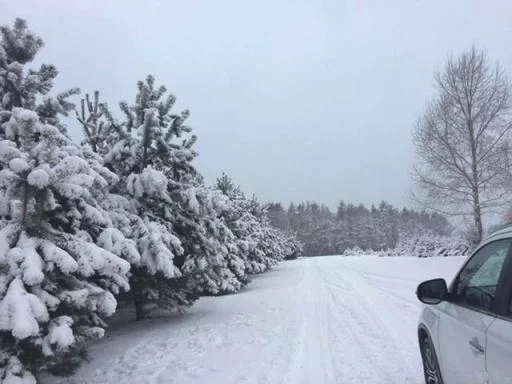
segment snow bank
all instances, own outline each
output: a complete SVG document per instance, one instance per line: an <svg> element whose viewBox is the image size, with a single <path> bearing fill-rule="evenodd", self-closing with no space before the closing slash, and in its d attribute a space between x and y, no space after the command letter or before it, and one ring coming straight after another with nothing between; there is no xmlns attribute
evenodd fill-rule
<svg viewBox="0 0 512 384"><path fill-rule="evenodd" d="M363 250L358 247L348 249L342 254L345 256L358 256L365 255L388 256L402 256L421 257L460 256L465 256L469 254L472 248L465 242L459 239L448 237L435 237L427 236L408 239L400 240L396 248L392 249L375 251L373 250Z"/></svg>

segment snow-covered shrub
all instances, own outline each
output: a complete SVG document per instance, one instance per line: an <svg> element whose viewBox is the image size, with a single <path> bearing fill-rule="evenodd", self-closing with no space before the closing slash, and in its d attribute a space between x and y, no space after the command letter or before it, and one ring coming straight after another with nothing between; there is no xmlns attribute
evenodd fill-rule
<svg viewBox="0 0 512 384"><path fill-rule="evenodd" d="M343 256L354 256L369 255L382 257L393 256L427 257L444 256L465 256L470 252L471 248L467 243L457 238L442 236L432 236L427 235L409 238L400 239L396 247L385 250L362 250L358 247L350 248L343 253Z"/></svg>
<svg viewBox="0 0 512 384"><path fill-rule="evenodd" d="M364 254L368 254L374 252L370 250L366 251L363 251L360 247L356 246L355 247L346 249L343 254L343 256L360 256Z"/></svg>
<svg viewBox="0 0 512 384"><path fill-rule="evenodd" d="M393 255L400 256L424 257L445 256L465 256L470 252L471 248L465 241L453 237L431 236L426 235L411 238L401 239L398 245L393 251Z"/></svg>

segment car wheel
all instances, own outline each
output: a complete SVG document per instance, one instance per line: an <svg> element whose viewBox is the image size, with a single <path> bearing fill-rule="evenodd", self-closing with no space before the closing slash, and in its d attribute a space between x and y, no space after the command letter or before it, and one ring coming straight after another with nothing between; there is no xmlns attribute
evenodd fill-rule
<svg viewBox="0 0 512 384"><path fill-rule="evenodd" d="M425 379L426 384L443 384L443 382L437 358L434 348L428 336L423 339L421 346L421 352L422 356Z"/></svg>

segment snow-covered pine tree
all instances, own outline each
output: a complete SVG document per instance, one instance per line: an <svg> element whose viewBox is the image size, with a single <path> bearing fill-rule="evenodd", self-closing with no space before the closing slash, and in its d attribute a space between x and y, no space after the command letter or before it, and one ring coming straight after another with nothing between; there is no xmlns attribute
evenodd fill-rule
<svg viewBox="0 0 512 384"><path fill-rule="evenodd" d="M207 188L202 185L194 187L188 185L187 190L189 206L181 209L177 213L176 227L186 251L186 256L182 269L189 277L189 282L192 289L202 295L217 295L237 292L246 283L245 266L239 255L235 236L227 225L224 216L231 210L230 201L220 191Z"/></svg>
<svg viewBox="0 0 512 384"><path fill-rule="evenodd" d="M249 210L249 204L239 187L235 185L227 175L223 173L221 177L217 178L215 188L221 192L228 200L228 208L222 214L225 223L235 238L235 249L231 252L237 255L237 259L235 263L229 263L229 267L240 282L245 285L250 281L248 275L252 272L253 268L249 259L251 250L257 245L250 237L251 229L256 230L256 222Z"/></svg>
<svg viewBox="0 0 512 384"><path fill-rule="evenodd" d="M390 204L384 201L379 204L379 214L380 221L379 223L383 233L385 234L386 244L387 248L392 248L396 247L398 240L398 211Z"/></svg>
<svg viewBox="0 0 512 384"><path fill-rule="evenodd" d="M105 318L113 314L116 307L115 295L122 289L129 289L128 283L129 263L114 254L112 247L121 246L124 253L137 257L123 237L116 237L108 216L101 208L91 190L105 190L108 183L81 155L81 151L56 127L41 122L36 112L14 107L8 122L4 124L5 139L0 141L0 272L0 343L4 350L0 359L0 377L4 380L15 376L31 380L30 370L49 369L87 338L102 336L105 326Z"/></svg>
<svg viewBox="0 0 512 384"><path fill-rule="evenodd" d="M230 210L224 213L225 221L228 226L236 238L236 244L239 256L243 262L245 267L243 276L246 284L249 280L248 275L264 271L265 265L257 260L263 257L258 247L261 237L261 229L260 224L251 211L252 207L250 202L241 191L231 180L227 175L223 174L217 181L216 188L228 197L230 202Z"/></svg>
<svg viewBox="0 0 512 384"><path fill-rule="evenodd" d="M284 257L285 260L291 260L296 259L303 254L303 244L297 239L296 234L292 233L288 233L285 240L287 244L287 252Z"/></svg>
<svg viewBox="0 0 512 384"><path fill-rule="evenodd" d="M98 102L98 93L95 92L93 101L86 97L77 116L85 131L84 144L90 145L91 149L102 155L106 166L119 176L119 182L111 187L110 194L103 204L108 208L115 226L126 236L136 242L141 256L140 261L132 265L131 295L135 308L137 320L144 318L150 309L155 306L165 310L182 310L193 303L196 298L188 289L176 263L176 258L183 255L183 247L173 228L174 210L175 204L169 193L168 186L169 182L164 163L170 158L194 157L190 150L181 150L167 142L171 135L170 131L179 131L179 135L189 128L180 126L188 114L187 110L180 116L172 115L170 111L175 101L174 95L164 98L166 91L164 87L155 89L153 76L148 76L146 82L138 81L138 90L134 106L122 101L119 105L126 118L121 122L115 121L106 104Z"/></svg>
<svg viewBox="0 0 512 384"><path fill-rule="evenodd" d="M258 265L260 270L257 272L264 272L270 269L285 257L284 240L280 235L276 229L272 228L266 215L266 208L257 201L256 197L253 196L249 203L250 212L255 219L257 224L255 225L251 235L256 244L255 249L250 253L249 258L251 261Z"/></svg>
<svg viewBox="0 0 512 384"><path fill-rule="evenodd" d="M292 255L297 256L301 251L301 246L293 235L287 234L272 227L266 215L265 208L260 205L255 198L248 200L228 176L224 174L216 181L216 188L229 198L230 208L223 214L226 224L232 232L236 239L236 245L238 250L239 260L245 264L244 274L241 273L241 268L237 274L238 279L251 274L264 272L281 260ZM247 281L248 277L243 278Z"/></svg>
<svg viewBox="0 0 512 384"><path fill-rule="evenodd" d="M82 126L84 137L81 145L89 145L93 152L97 153L103 156L109 152L109 147L115 143L110 140L116 139L120 134L122 137L122 132L118 127L109 111L106 103L99 103L99 91L95 91L91 101L89 94L86 94L84 99L81 100L80 111L75 110L75 114L78 121ZM114 135L110 134L109 130L114 130L119 135Z"/></svg>
<svg viewBox="0 0 512 384"><path fill-rule="evenodd" d="M166 87L155 87L153 76L148 76L145 82L138 82L138 92L135 104L129 107L127 103L121 103L121 108L126 116L126 121L118 126L124 127L132 140L134 135L129 133L137 126L144 126L150 117L153 122L143 127L138 138L140 144L138 165L145 164L160 172L165 176L169 201L165 203L165 210L158 212L180 241L183 251L174 258L174 263L183 273L182 281L184 285L182 291L203 294L218 294L238 291L243 283L235 271L240 263L234 251L233 235L221 216L226 207L224 196L205 186L202 177L192 164L196 154L193 148L196 139L195 135L190 135L191 129L184 124L189 114L187 110L179 114L172 114L171 110L176 98L171 95L166 96ZM113 164L112 156L106 155L106 161ZM172 297L172 290L167 290L166 296Z"/></svg>
<svg viewBox="0 0 512 384"><path fill-rule="evenodd" d="M31 62L44 43L28 29L24 20L16 19L14 27L0 26L0 327L0 382L34 382L33 373L45 368L60 373L70 372L77 365L81 354L76 353L85 338L102 336L105 325L104 319L114 312L116 304L114 296L120 288L127 289L129 264L117 256L122 255L129 259L139 257L132 244L113 230L106 214L97 203L108 185L116 176L74 145L64 133L66 128L59 122L59 115L66 115L73 106L66 98L78 92L76 88L52 98L48 95L57 72L54 66L44 65L37 71L31 70L25 71L24 65Z"/></svg>
<svg viewBox="0 0 512 384"><path fill-rule="evenodd" d="M59 122L58 115L66 115L74 108L74 104L68 101L69 96L79 93L79 88L72 88L59 94L55 98L48 95L58 72L55 66L42 63L38 70L29 69L25 72L25 65L33 61L36 55L43 46L43 40L29 30L25 20L17 18L13 27L5 26L0 26L0 47L0 134L3 133L1 125L9 119L13 108L18 107L36 111L41 121L58 127L61 131L65 132L65 127Z"/></svg>
<svg viewBox="0 0 512 384"><path fill-rule="evenodd" d="M162 170L168 179L168 190L173 202L172 210L174 214L171 220L174 229L181 241L184 251L181 257L176 258L176 263L186 275L188 286L195 292L202 294L224 294L238 291L244 282L239 271L240 262L233 250L233 235L221 216L227 208L227 202L222 194L205 186L203 179L191 162L197 154L192 148L196 140L195 134L183 139L183 137L191 132L191 128L183 124L190 114L187 110L178 115L170 114L165 107L158 110L166 113L167 122L165 135L155 143L155 149L163 152L155 158L159 161L155 166ZM154 94L157 101L164 96L165 88L160 86L159 92L154 92L154 79L149 75L143 94ZM173 106L175 99L171 94L164 105ZM137 101L145 99L138 96Z"/></svg>
<svg viewBox="0 0 512 384"><path fill-rule="evenodd" d="M287 216L286 212L281 204L277 202L272 202L267 205L267 214L270 222L273 227L286 231L290 230L290 225Z"/></svg>

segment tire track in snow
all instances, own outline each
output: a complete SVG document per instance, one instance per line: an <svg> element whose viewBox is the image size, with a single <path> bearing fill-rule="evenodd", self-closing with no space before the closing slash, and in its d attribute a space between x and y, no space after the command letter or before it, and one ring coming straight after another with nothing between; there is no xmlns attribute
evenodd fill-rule
<svg viewBox="0 0 512 384"><path fill-rule="evenodd" d="M301 266L301 276L295 292L295 309L294 320L296 323L296 333L292 336L294 340L290 359L286 367L286 371L284 377L281 382L282 384L291 383L298 383L300 379L300 374L302 362L304 358L304 342L306 337L307 327L307 318L306 320L307 313L304 312L303 308L301 295L305 293L305 289L307 274L305 270L307 267L304 263Z"/></svg>
<svg viewBox="0 0 512 384"><path fill-rule="evenodd" d="M328 316L326 304L318 299L325 296L324 288L316 267L312 259L304 261L304 277L297 288L296 297L296 317L298 324L298 329L294 343L294 353L289 362L286 373L281 382L283 384L306 384L310 383L327 384L333 384L337 382L334 374L330 338L328 327Z"/></svg>
<svg viewBox="0 0 512 384"><path fill-rule="evenodd" d="M329 305L332 313L331 332L333 338L337 339L337 344L343 346L338 350L339 362L337 366L341 383L411 383L420 382L415 373L411 373L407 363L409 359L405 356L403 341L392 328L398 324L388 324L382 315L386 311L397 311L396 305L390 305L389 301L385 300L357 272L346 267L342 258L334 269L331 262L324 264L325 260L320 260L319 266L323 271L325 282L329 295Z"/></svg>
<svg viewBox="0 0 512 384"><path fill-rule="evenodd" d="M406 304L419 315L419 309L418 302L414 296L406 297L396 292L398 288L398 285L402 285L401 290L405 287L406 290L412 293L420 282L416 279L406 278L401 278L399 277L395 279L391 276L384 275L362 271L352 268L345 268L353 272L359 274L371 287L386 295L391 299L400 301Z"/></svg>
<svg viewBox="0 0 512 384"><path fill-rule="evenodd" d="M346 383L367 382L375 382L383 376L387 378L386 382L391 382L392 377L387 370L382 370L382 351L375 351L374 347L379 341L379 336L372 332L368 323L361 318L359 309L354 305L348 305L344 303L342 299L338 299L339 293L328 287L329 305L331 313L330 332L341 348L339 347L337 371L340 377L340 382ZM381 368L379 372L375 371L377 367ZM371 321L375 321L374 316Z"/></svg>

